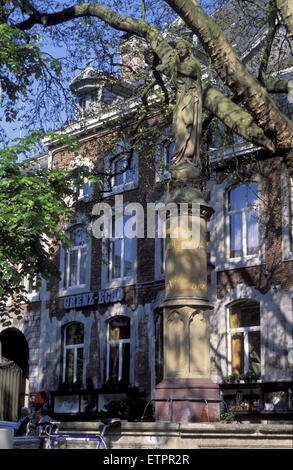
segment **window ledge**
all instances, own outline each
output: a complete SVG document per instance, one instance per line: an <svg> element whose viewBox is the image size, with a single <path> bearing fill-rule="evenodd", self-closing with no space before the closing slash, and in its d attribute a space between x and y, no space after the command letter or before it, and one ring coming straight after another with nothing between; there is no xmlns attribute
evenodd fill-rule
<svg viewBox="0 0 293 470"><path fill-rule="evenodd" d="M125 183L125 184L114 187L113 186L111 191L104 191L103 196L104 197L108 197L113 195L118 194L132 190L137 188L139 186L135 183L137 182L132 182L128 183Z"/></svg>
<svg viewBox="0 0 293 470"><path fill-rule="evenodd" d="M135 284L136 283L136 279L134 278L128 278L126 279L119 279L108 282L103 283L102 288L103 289L108 289L113 288L130 286Z"/></svg>
<svg viewBox="0 0 293 470"><path fill-rule="evenodd" d="M221 263L214 263L212 264L216 264L216 272L226 270L230 270L239 268L243 268L255 266L259 266L265 264L264 260L259 256L254 256L256 257L239 258Z"/></svg>
<svg viewBox="0 0 293 470"><path fill-rule="evenodd" d="M288 255L283 257L283 261L293 261L293 252L290 252Z"/></svg>
<svg viewBox="0 0 293 470"><path fill-rule="evenodd" d="M78 197L78 201L88 202L92 201L93 197L92 195L86 195Z"/></svg>
<svg viewBox="0 0 293 470"><path fill-rule="evenodd" d="M86 285L80 286L72 287L65 289L63 288L59 289L59 297L67 296L82 293L89 292L90 288L90 287L87 283Z"/></svg>
<svg viewBox="0 0 293 470"><path fill-rule="evenodd" d="M155 180L156 183L165 182L163 181L168 181L171 177L171 175L169 171L166 171L166 172L159 174L156 173Z"/></svg>

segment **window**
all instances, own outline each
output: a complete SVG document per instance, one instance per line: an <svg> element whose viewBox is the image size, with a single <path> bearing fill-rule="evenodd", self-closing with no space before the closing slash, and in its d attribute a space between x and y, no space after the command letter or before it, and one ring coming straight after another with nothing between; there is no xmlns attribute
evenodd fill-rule
<svg viewBox="0 0 293 470"><path fill-rule="evenodd" d="M91 184L89 180L85 177L83 181L83 185L81 185L81 180L80 176L76 176L78 177L75 180L76 184L75 185L75 192L77 193L78 199L80 199L89 200L89 199L91 195ZM88 171L90 170L86 169L85 172L87 174L90 172Z"/></svg>
<svg viewBox="0 0 293 470"><path fill-rule="evenodd" d="M155 313L155 368L156 384L163 380L163 317L162 312Z"/></svg>
<svg viewBox="0 0 293 470"><path fill-rule="evenodd" d="M282 194L282 245L283 259L288 260L293 258L293 177L290 177L288 173L285 172L281 174Z"/></svg>
<svg viewBox="0 0 293 470"><path fill-rule="evenodd" d="M91 94L82 95L79 99L78 102L79 108L79 112L81 116L82 117L86 117L88 116L95 111L97 101L97 97L95 93Z"/></svg>
<svg viewBox="0 0 293 470"><path fill-rule="evenodd" d="M26 275L23 280L23 285L26 291L27 296L30 301L34 301L39 300L39 290L41 286L41 280L38 276Z"/></svg>
<svg viewBox="0 0 293 470"><path fill-rule="evenodd" d="M68 384L72 384L78 381L82 386L83 382L83 377L84 345L84 325L79 322L74 322L65 327L64 332L64 348L63 371L63 382Z"/></svg>
<svg viewBox="0 0 293 470"><path fill-rule="evenodd" d="M134 151L130 159L130 156L127 144L120 143L110 155L105 158L105 173L109 175L104 178L104 197L115 194L131 190L137 187L138 183L138 154Z"/></svg>
<svg viewBox="0 0 293 470"><path fill-rule="evenodd" d="M157 160L156 167L156 181L159 181L170 178L170 169L172 154L174 147L175 142L173 142L167 141L162 144L160 148L160 156Z"/></svg>
<svg viewBox="0 0 293 470"><path fill-rule="evenodd" d="M69 232L70 240L72 245L64 255L64 289L68 289L76 287L81 287L86 286L87 282L87 272L89 248L88 247L88 239L86 231L83 226L74 226Z"/></svg>
<svg viewBox="0 0 293 470"><path fill-rule="evenodd" d="M255 181L247 185L242 185L232 189L227 194L227 201L228 249L229 257L232 258L246 257L258 254L259 250L259 235L258 212L258 196L257 198L258 185Z"/></svg>
<svg viewBox="0 0 293 470"><path fill-rule="evenodd" d="M156 279L160 279L164 278L165 274L165 250L166 238L163 237L159 237L159 216L157 211L156 210L155 222L156 226L155 227L155 273Z"/></svg>
<svg viewBox="0 0 293 470"><path fill-rule="evenodd" d="M112 187L117 189L121 189L121 190L125 189L133 183L134 177L134 162L132 156L130 163L130 168L128 168L128 157L122 157L124 158L118 157L120 158L115 159L112 166L113 173L114 175L112 181Z"/></svg>
<svg viewBox="0 0 293 470"><path fill-rule="evenodd" d="M228 339L229 359L231 363L232 372L243 374L249 371L254 372L256 378L260 378L261 372L261 366L260 317L260 310L258 302L251 300L242 300L244 301L239 301L229 308L228 323Z"/></svg>
<svg viewBox="0 0 293 470"><path fill-rule="evenodd" d="M107 332L107 357L106 378L106 382L121 383L122 381L126 384L129 384L130 354L130 320L126 317L116 317L109 321Z"/></svg>
<svg viewBox="0 0 293 470"><path fill-rule="evenodd" d="M120 280L130 280L135 277L136 269L136 238L128 238L125 234L125 227L132 215L122 215L124 216L117 219L113 218L113 233L114 237L108 241L107 260L106 264L107 266L107 281L110 282ZM121 236L116 235L121 233Z"/></svg>

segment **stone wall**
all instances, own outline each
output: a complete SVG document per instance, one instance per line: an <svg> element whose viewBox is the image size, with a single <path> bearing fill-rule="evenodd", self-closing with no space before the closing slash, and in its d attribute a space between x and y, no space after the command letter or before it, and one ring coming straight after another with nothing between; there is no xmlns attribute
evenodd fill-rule
<svg viewBox="0 0 293 470"><path fill-rule="evenodd" d="M106 432L105 439L109 449L222 449L292 449L293 437L292 425L236 424L225 424L217 423L213 424L177 423L122 423L121 427L115 427ZM102 423L76 423L63 423L59 432L95 434L103 428ZM71 440L67 442L68 448L94 448L96 444Z"/></svg>

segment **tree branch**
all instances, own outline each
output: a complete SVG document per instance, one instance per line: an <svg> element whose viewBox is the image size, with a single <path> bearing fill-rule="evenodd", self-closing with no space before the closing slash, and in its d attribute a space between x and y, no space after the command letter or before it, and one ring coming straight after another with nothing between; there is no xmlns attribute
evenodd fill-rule
<svg viewBox="0 0 293 470"><path fill-rule="evenodd" d="M141 19L144 21L145 21L146 9L145 4L145 0L142 0L142 15Z"/></svg>
<svg viewBox="0 0 293 470"><path fill-rule="evenodd" d="M230 44L226 36L217 24L204 11L196 0L165 0L180 16L191 29L200 39L207 53L211 58L215 68L220 77L249 112L253 116L254 120L263 130L268 139L272 141L276 147L282 152L292 152L293 144L293 124L278 107L267 91L249 71L243 64Z"/></svg>
<svg viewBox="0 0 293 470"><path fill-rule="evenodd" d="M165 0L181 17L186 23L200 38L207 53L211 58L216 70L223 81L232 91L235 96L247 109L258 126L262 128L267 140L267 148L277 147L280 151L291 152L293 147L293 124L281 111L266 90L241 62L225 35L217 24L205 13L196 0ZM97 3L86 3L67 8L62 11L50 14L40 13L32 15L29 19L16 25L21 29L29 29L35 24L41 24L46 27L62 23L79 17L90 16L98 17L115 29L136 34L146 39L151 45L152 49L165 64L172 59L174 52L172 48L155 27L140 20L120 15L104 6ZM262 135L261 140L265 140Z"/></svg>
<svg viewBox="0 0 293 470"><path fill-rule="evenodd" d="M284 79L271 80L269 79L265 78L265 86L268 92L271 93L289 93L289 81Z"/></svg>
<svg viewBox="0 0 293 470"><path fill-rule="evenodd" d="M268 64L275 35L277 29L277 25L276 21L277 17L277 9L275 8L271 10L268 16L268 21L269 29L267 34L261 62L259 69L258 79L262 85L266 86L265 81L266 83L266 75Z"/></svg>
<svg viewBox="0 0 293 470"><path fill-rule="evenodd" d="M272 152L276 150L272 142L265 135L262 129L254 123L251 115L241 108L209 83L203 83L203 97L204 107L224 123L227 127L231 129L236 133L242 136L245 140L250 141L255 144L266 148Z"/></svg>

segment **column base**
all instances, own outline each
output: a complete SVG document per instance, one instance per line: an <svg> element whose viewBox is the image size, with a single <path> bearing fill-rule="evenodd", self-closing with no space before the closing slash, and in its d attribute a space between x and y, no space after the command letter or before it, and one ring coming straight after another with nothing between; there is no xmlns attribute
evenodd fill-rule
<svg viewBox="0 0 293 470"><path fill-rule="evenodd" d="M166 379L156 385L156 400L165 399L169 400L155 401L156 421L171 422L216 422L220 420L220 394L219 385L213 382L209 379Z"/></svg>

